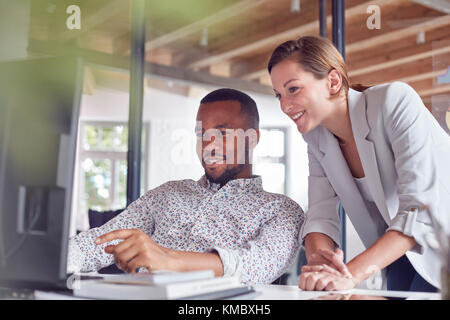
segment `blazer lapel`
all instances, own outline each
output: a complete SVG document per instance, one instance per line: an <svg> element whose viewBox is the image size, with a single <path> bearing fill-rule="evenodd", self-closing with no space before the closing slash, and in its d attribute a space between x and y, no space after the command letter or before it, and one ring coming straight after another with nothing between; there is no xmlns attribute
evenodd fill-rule
<svg viewBox="0 0 450 320"><path fill-rule="evenodd" d="M376 232L375 228L367 222L370 215L363 199L339 147L337 140L330 131L323 127L320 127L319 142L318 148L321 155L318 159L321 163L330 183L341 201L344 208L353 225L357 226L356 230L361 239L367 248L376 241L379 236Z"/></svg>
<svg viewBox="0 0 450 320"><path fill-rule="evenodd" d="M348 99L350 118L356 144L364 171L366 177L369 183L369 188L376 204L386 223L389 225L390 219L385 195L380 176L374 144L372 141L367 140L367 137L370 132L370 128L368 124L366 112L366 103L364 94L351 89L349 89Z"/></svg>

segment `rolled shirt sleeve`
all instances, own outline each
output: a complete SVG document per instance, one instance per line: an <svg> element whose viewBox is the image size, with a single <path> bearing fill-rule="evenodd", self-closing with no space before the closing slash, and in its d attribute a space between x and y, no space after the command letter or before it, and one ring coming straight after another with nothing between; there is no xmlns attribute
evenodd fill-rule
<svg viewBox="0 0 450 320"><path fill-rule="evenodd" d="M391 222L390 226L386 231L392 230L400 232L406 235L414 238L417 244L411 251L421 254L424 252L424 247L429 245L426 241L426 237L434 232L431 226L430 221L423 221L422 217L427 218L427 212L424 210L414 208L414 209L407 212L399 212L395 218Z"/></svg>

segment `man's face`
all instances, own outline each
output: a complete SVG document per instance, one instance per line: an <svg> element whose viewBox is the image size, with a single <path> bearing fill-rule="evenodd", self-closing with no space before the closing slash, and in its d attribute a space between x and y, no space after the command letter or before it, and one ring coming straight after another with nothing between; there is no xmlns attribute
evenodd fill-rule
<svg viewBox="0 0 450 320"><path fill-rule="evenodd" d="M197 139L197 154L205 171L207 178L211 181L222 185L226 184L229 180L243 177L247 162L245 158L251 159L249 155L249 144L245 144L245 138L242 133L250 135L247 141L254 139L250 144L252 150L255 147L258 134L256 130L248 128L246 116L241 113L241 109L240 102L232 100L201 104L198 111L196 131Z"/></svg>

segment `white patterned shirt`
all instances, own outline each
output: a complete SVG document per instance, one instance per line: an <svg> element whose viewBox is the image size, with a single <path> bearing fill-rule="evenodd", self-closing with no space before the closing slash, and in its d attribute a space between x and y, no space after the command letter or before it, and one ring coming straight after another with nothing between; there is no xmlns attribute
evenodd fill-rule
<svg viewBox="0 0 450 320"><path fill-rule="evenodd" d="M286 196L263 191L261 177L257 176L252 178L231 180L221 188L219 184L212 183L203 175L198 181L190 180L170 181L146 193L127 207L123 212L100 227L83 232L69 239L69 269L84 272L95 271L114 263L112 255L104 252L105 245L120 242L119 240L96 246L93 241L99 236L117 229L141 229L161 246L171 249L196 252L218 252L224 267L224 276L237 276L244 283L271 283L285 272L294 260L299 248L298 235L304 220L304 213L298 204Z"/></svg>

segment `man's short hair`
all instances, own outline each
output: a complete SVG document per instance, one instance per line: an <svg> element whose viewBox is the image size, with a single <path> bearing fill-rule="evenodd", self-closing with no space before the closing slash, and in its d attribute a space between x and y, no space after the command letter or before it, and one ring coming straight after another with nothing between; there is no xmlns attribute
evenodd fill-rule
<svg viewBox="0 0 450 320"><path fill-rule="evenodd" d="M259 129L259 115L256 103L251 97L241 91L229 88L222 88L213 91L209 93L201 100L200 104L211 103L221 101L238 101L241 106L241 113L245 114L247 118L249 127L255 129Z"/></svg>

